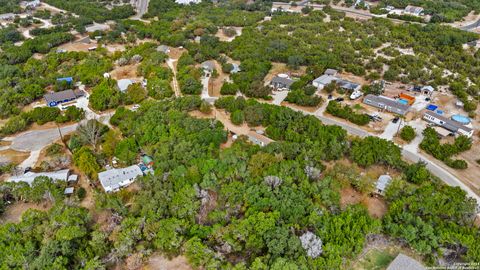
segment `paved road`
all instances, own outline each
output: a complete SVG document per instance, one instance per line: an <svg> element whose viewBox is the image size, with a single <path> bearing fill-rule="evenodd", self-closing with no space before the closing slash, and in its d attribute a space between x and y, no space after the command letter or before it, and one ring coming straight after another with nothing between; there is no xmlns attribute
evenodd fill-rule
<svg viewBox="0 0 480 270"><path fill-rule="evenodd" d="M28 131L20 134L13 138L10 148L14 150L26 152L35 151L40 150L49 145L60 138L59 132L57 128L51 128L51 129ZM74 124L60 128L63 135L70 133L76 130L78 124Z"/></svg>
<svg viewBox="0 0 480 270"><path fill-rule="evenodd" d="M475 22L471 24L461 27L459 29L467 31L471 31L475 29L480 27L480 19Z"/></svg>
<svg viewBox="0 0 480 270"><path fill-rule="evenodd" d="M131 0L131 3L135 8L137 12L137 14L132 18L137 20L142 18L144 14L148 11L149 0Z"/></svg>

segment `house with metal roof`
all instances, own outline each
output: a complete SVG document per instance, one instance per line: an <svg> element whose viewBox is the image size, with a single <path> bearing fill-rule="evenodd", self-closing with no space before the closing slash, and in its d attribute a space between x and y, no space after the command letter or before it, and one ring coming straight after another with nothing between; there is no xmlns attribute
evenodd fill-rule
<svg viewBox="0 0 480 270"><path fill-rule="evenodd" d="M134 165L124 168L112 169L98 173L98 177L100 182L106 193L107 192L115 192L119 190L123 187L125 187L129 185L135 181L137 177L144 175L141 169L138 165Z"/></svg>
<svg viewBox="0 0 480 270"><path fill-rule="evenodd" d="M469 138L473 136L474 130L458 122L443 116L432 111L427 110L424 114L423 119L427 121L442 127L448 130L457 135L463 135L469 137Z"/></svg>
<svg viewBox="0 0 480 270"><path fill-rule="evenodd" d="M390 263L390 264L387 268L387 270L426 270L426 268L420 263L414 259L408 256L401 253Z"/></svg>
<svg viewBox="0 0 480 270"><path fill-rule="evenodd" d="M69 102L78 98L79 97L84 95L83 91L79 92L79 91L76 92L72 90L64 90L64 91L49 93L45 94L44 97L46 104L50 107L54 107L58 105L59 104Z"/></svg>
<svg viewBox="0 0 480 270"><path fill-rule="evenodd" d="M408 111L410 107L409 105L403 104L399 102L394 99L384 96L378 96L370 94L364 97L363 102L364 103L371 106L394 113L401 115L405 115Z"/></svg>
<svg viewBox="0 0 480 270"><path fill-rule="evenodd" d="M424 8L416 6L409 5L404 9L403 13L409 15L419 16L423 15Z"/></svg>
<svg viewBox="0 0 480 270"><path fill-rule="evenodd" d="M276 90L289 90L291 86L294 82L290 77L283 74L279 75L278 75L271 79L270 86Z"/></svg>
<svg viewBox="0 0 480 270"><path fill-rule="evenodd" d="M170 48L168 46L164 45L159 45L161 46L158 46L156 50L159 52L161 52L167 54L170 52Z"/></svg>
<svg viewBox="0 0 480 270"><path fill-rule="evenodd" d="M215 62L210 60L211 61L206 61L202 63L201 62L201 67L203 70L206 76L208 77L212 74L215 69Z"/></svg>
<svg viewBox="0 0 480 270"><path fill-rule="evenodd" d="M334 82L340 87L344 89L349 92L358 91L361 89L361 85L347 80L342 79L336 76L338 72L336 70L332 69L327 69L324 73L324 74L312 81L312 85L318 89L320 90L322 89L327 85L333 82Z"/></svg>
<svg viewBox="0 0 480 270"><path fill-rule="evenodd" d="M11 182L16 182L14 183L24 182L30 185L32 185L36 177L46 177L50 178L54 181L63 181L67 182L70 175L70 171L69 169L65 169L63 170L56 171L50 172L44 172L38 173L32 172L28 172L22 175L12 176L6 181Z"/></svg>

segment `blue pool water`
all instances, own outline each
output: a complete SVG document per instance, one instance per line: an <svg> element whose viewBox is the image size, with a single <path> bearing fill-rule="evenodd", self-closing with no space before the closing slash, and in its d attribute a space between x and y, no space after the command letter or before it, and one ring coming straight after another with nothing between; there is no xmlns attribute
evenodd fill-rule
<svg viewBox="0 0 480 270"><path fill-rule="evenodd" d="M470 118L467 117L462 115L454 115L450 118L453 120L462 124L466 124L465 125L470 123L471 122Z"/></svg>

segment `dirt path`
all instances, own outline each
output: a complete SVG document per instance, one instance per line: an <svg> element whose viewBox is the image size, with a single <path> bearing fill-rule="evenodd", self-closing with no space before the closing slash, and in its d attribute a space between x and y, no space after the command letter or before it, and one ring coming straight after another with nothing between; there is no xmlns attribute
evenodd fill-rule
<svg viewBox="0 0 480 270"><path fill-rule="evenodd" d="M177 74L175 62L179 60L177 59L175 59L169 58L166 63L167 63L168 67L172 70L173 74L172 86L176 97L182 96L181 95L181 91L180 91L177 79Z"/></svg>

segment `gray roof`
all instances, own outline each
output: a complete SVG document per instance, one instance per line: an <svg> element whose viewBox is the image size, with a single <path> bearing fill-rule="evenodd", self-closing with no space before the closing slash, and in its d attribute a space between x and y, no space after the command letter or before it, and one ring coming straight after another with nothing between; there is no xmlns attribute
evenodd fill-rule
<svg viewBox="0 0 480 270"><path fill-rule="evenodd" d="M327 70L323 73L326 75L335 76L338 72L337 70L333 69L325 69Z"/></svg>
<svg viewBox="0 0 480 270"><path fill-rule="evenodd" d="M415 14L419 14L425 10L421 7L416 6L408 5L404 10L409 13Z"/></svg>
<svg viewBox="0 0 480 270"><path fill-rule="evenodd" d="M313 80L313 83L321 84L323 85L327 85L334 81L336 81L338 78L335 77L330 75L323 75Z"/></svg>
<svg viewBox="0 0 480 270"><path fill-rule="evenodd" d="M428 111L428 109L425 113L425 115L429 115L444 122L445 123L441 126L453 132L457 132L459 128L467 132L471 132L473 130L472 129L466 126L465 126L458 122L438 114L432 111Z"/></svg>
<svg viewBox="0 0 480 270"><path fill-rule="evenodd" d="M120 91L125 92L128 88L130 85L134 83L134 81L130 79L121 79L117 81L117 85Z"/></svg>
<svg viewBox="0 0 480 270"><path fill-rule="evenodd" d="M390 263L390 264L387 269L388 270L426 270L426 268L420 263L412 258L401 253Z"/></svg>
<svg viewBox="0 0 480 270"><path fill-rule="evenodd" d="M214 61L206 61L202 63L201 64L201 65L203 69L207 69L211 71L213 71L215 69L215 65Z"/></svg>
<svg viewBox="0 0 480 270"><path fill-rule="evenodd" d="M45 94L44 97L48 105L51 102L59 102L65 100L69 100L77 98L77 96L73 90L67 90L63 91L50 93Z"/></svg>
<svg viewBox="0 0 480 270"><path fill-rule="evenodd" d="M393 178L389 175L381 175L378 179L376 185L377 190L384 191L385 191L386 188L390 183L392 179Z"/></svg>
<svg viewBox="0 0 480 270"><path fill-rule="evenodd" d="M402 111L406 112L408 111L410 107L407 105L400 103L393 99L388 97L382 96L378 96L370 94L369 94L365 96L364 100L365 102L365 99L372 101L376 103L382 104L387 106L396 108Z"/></svg>
<svg viewBox="0 0 480 270"><path fill-rule="evenodd" d="M24 182L30 185L32 185L33 181L38 177L44 176L50 178L55 181L67 181L70 171L69 169L63 169L65 170L61 170L52 172L44 172L40 173L28 172L22 175L18 176L13 176L8 179L8 182Z"/></svg>
<svg viewBox="0 0 480 270"><path fill-rule="evenodd" d="M65 187L64 194L66 195L73 194L74 190L74 187L67 187L66 189Z"/></svg>
<svg viewBox="0 0 480 270"><path fill-rule="evenodd" d="M107 170L98 174L98 177L102 186L103 186L106 191L118 189L122 186L122 182L132 179L134 179L139 176L143 176L143 173L138 165L134 165L124 168Z"/></svg>
<svg viewBox="0 0 480 270"><path fill-rule="evenodd" d="M162 45L158 46L156 50L160 52L167 53L170 51L169 47L165 45Z"/></svg>
<svg viewBox="0 0 480 270"><path fill-rule="evenodd" d="M360 85L361 84L354 83L349 81L338 79L340 80L336 80L336 83L342 88L349 90L353 90L357 89Z"/></svg>
<svg viewBox="0 0 480 270"><path fill-rule="evenodd" d="M272 84L280 84L284 85L288 88L292 85L294 81L292 79L284 77L275 76L271 81Z"/></svg>

